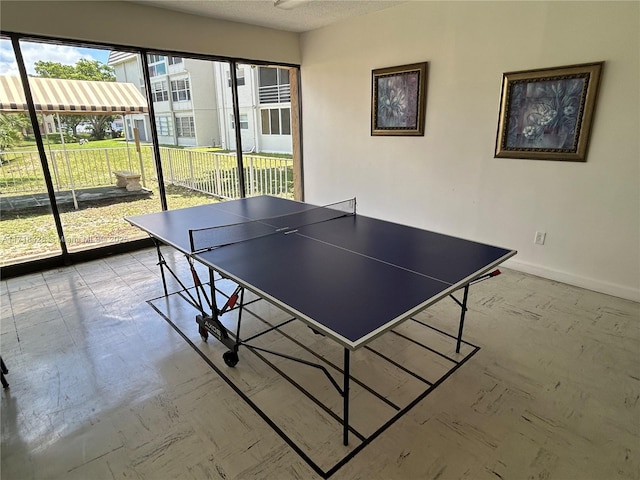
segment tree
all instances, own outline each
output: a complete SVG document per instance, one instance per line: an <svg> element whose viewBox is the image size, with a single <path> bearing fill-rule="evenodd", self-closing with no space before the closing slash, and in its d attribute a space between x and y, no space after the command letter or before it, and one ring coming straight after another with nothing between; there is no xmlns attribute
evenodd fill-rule
<svg viewBox="0 0 640 480"><path fill-rule="evenodd" d="M23 140L23 136L22 132L30 126L30 122L25 114L0 114L0 151L4 151L8 148L18 144Z"/></svg>
<svg viewBox="0 0 640 480"><path fill-rule="evenodd" d="M74 65L65 65L58 62L42 61L37 61L34 66L39 77L65 79L101 81L110 82L115 81L115 74L113 68L96 60L81 59ZM63 120L66 127L70 129L75 137L77 137L77 128L79 124L86 122L90 123L92 128L92 136L96 139L101 139L105 138L107 128L116 117L112 115L111 116L99 115L65 115Z"/></svg>
<svg viewBox="0 0 640 480"><path fill-rule="evenodd" d="M113 68L96 60L81 59L74 65L66 65L56 62L42 61L38 61L34 64L36 73L41 77L83 80L106 81L115 81L115 74Z"/></svg>

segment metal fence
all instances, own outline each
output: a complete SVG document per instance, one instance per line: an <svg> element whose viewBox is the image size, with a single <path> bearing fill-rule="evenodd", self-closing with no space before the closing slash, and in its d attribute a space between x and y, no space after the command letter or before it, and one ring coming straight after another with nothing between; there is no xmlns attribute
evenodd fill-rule
<svg viewBox="0 0 640 480"><path fill-rule="evenodd" d="M152 189L157 182L157 176L153 160L153 151L150 145L142 145L139 151L133 146L128 147L96 149L89 148L47 151L47 162L56 191L114 185L115 181L113 171L124 170L141 173L143 185ZM176 185L226 199L240 197L237 158L234 153L219 153L161 147L160 152L165 184ZM293 161L289 158L243 154L245 187L248 195L264 194L293 197ZM13 152L0 152L0 194L17 195L47 191L37 150Z"/></svg>

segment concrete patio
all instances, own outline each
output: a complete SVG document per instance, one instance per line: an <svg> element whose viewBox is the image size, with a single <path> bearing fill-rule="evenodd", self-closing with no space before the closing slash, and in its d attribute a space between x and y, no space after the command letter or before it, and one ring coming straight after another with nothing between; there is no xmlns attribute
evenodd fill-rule
<svg viewBox="0 0 640 480"><path fill-rule="evenodd" d="M118 199L129 200L133 197L146 197L152 195L152 190L144 189L137 191L129 191L125 188L119 188L115 186L106 186L102 187L86 188L75 190L75 194L78 204L84 203ZM47 192L21 195L4 196L0 196L0 211L5 212L43 208L48 208L50 204ZM74 204L72 191L70 190L55 192L56 201L58 206L68 206Z"/></svg>

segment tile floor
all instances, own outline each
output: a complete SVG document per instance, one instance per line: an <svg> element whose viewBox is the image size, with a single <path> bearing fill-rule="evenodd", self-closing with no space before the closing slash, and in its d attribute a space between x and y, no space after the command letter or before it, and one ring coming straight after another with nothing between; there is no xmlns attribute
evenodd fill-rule
<svg viewBox="0 0 640 480"><path fill-rule="evenodd" d="M1 393L1 474L3 479L308 479L321 478L204 360L146 301L161 295L162 291L153 249L1 281L1 353L8 367L10 388ZM482 348L442 384L332 475L336 479L640 479L640 304L503 269L504 275L472 287L464 338ZM458 312L454 302L441 302L423 314L423 319L445 329L454 324ZM311 437L327 429L312 418L292 415L291 422L300 423ZM339 435L324 447L333 453L342 447ZM258 394L269 397L272 386L266 381Z"/></svg>

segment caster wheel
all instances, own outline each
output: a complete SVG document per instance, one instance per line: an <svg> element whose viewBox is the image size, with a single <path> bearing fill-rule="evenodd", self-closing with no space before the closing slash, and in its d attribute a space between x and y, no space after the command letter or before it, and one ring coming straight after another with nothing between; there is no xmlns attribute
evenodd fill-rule
<svg viewBox="0 0 640 480"><path fill-rule="evenodd" d="M226 365L230 367L234 367L238 364L239 358L237 352L232 351L228 351L223 354L223 359Z"/></svg>
<svg viewBox="0 0 640 480"><path fill-rule="evenodd" d="M208 331L203 327L199 327L199 332L201 337L204 342L207 342L208 336Z"/></svg>

